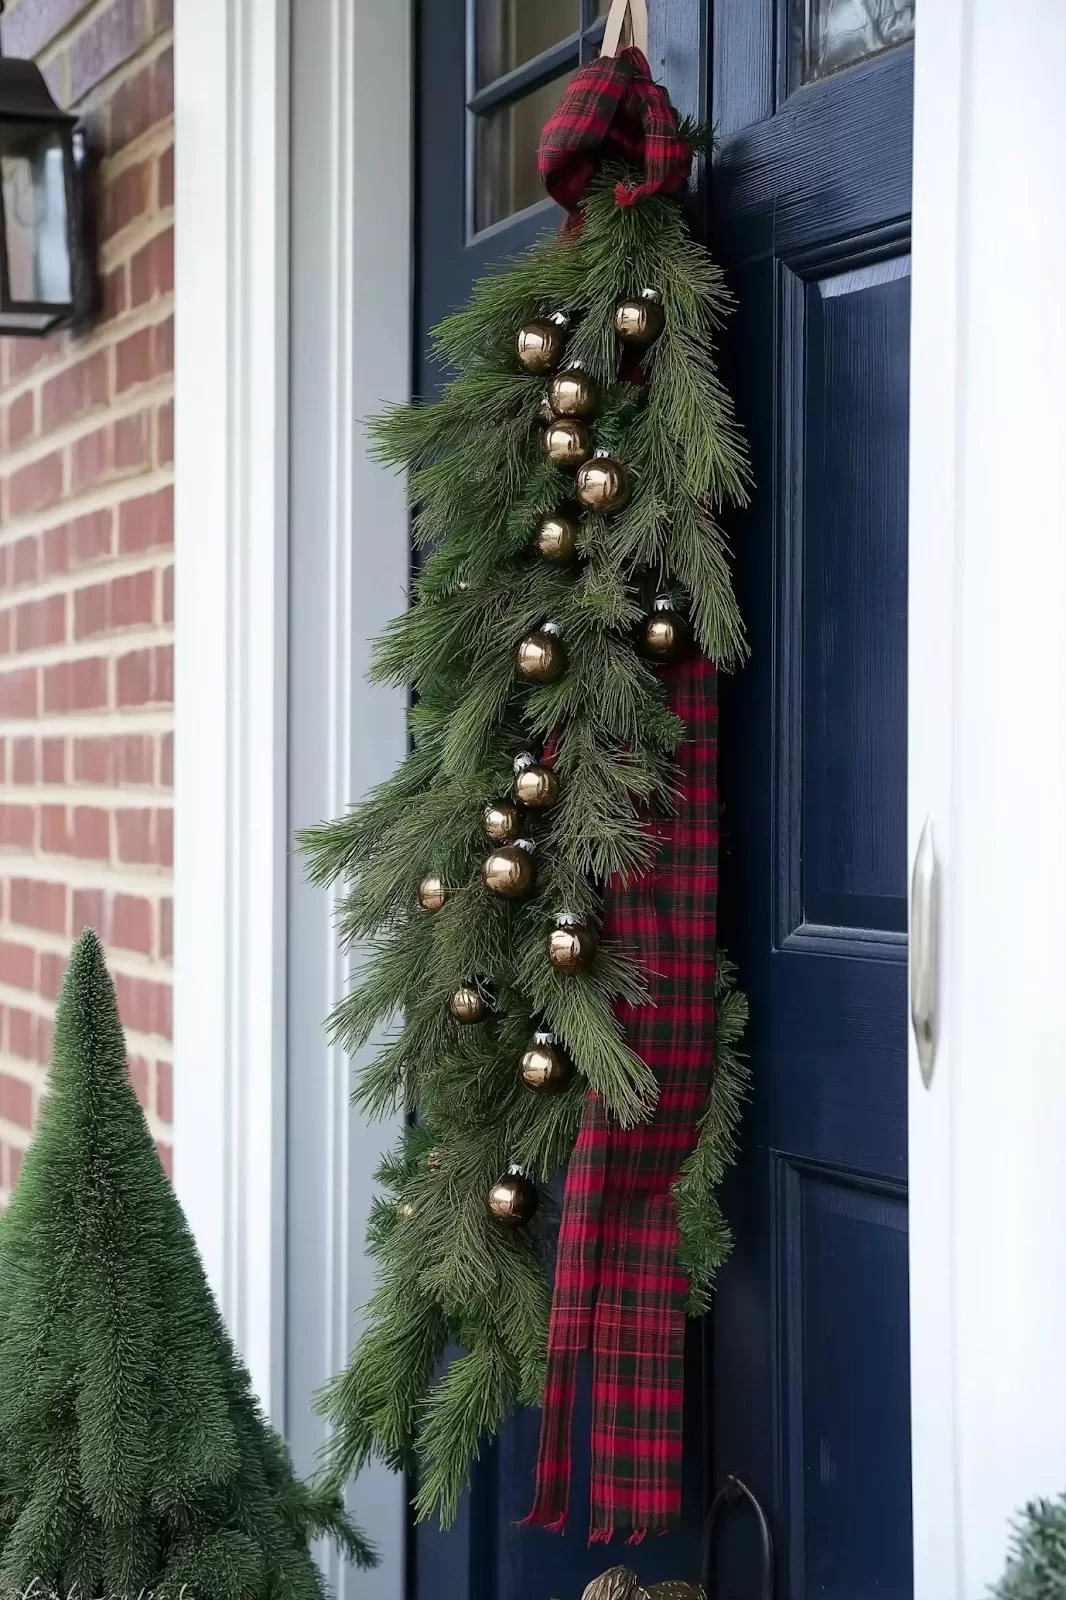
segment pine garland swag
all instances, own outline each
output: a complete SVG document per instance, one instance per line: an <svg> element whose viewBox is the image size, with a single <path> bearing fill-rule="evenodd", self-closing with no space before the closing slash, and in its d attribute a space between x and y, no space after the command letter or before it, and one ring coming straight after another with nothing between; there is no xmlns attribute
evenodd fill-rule
<svg viewBox="0 0 1066 1600"><path fill-rule="evenodd" d="M409 1109L418 1119L383 1170L369 1230L380 1278L349 1366L320 1397L332 1429L325 1465L329 1480L342 1483L372 1456L418 1475L417 1515L451 1523L480 1446L516 1405L541 1402L550 1300L547 1264L555 1218L544 1185L567 1164L590 1088L623 1128L654 1112L656 1080L627 1046L615 1009L648 993L638 953L602 943L587 972L561 977L545 960L545 940L560 909L599 929L602 884L652 865L648 813L674 807L674 756L685 730L667 706L662 677L637 649L638 632L661 594L688 615L698 648L721 667L738 663L746 652L717 511L746 501L747 468L730 401L715 371L714 342L730 304L719 270L689 232L678 202L659 195L619 207L614 185L633 174L605 166L582 198L580 223L477 283L470 304L435 330L439 359L457 374L435 403L392 409L373 425L378 457L408 472L416 544L427 552L409 608L377 643L372 679L412 689L411 752L397 773L348 814L301 835L314 882L343 885L338 918L342 940L366 952L355 988L331 1018L331 1035L353 1053L399 1015L356 1086L355 1103L372 1117ZM598 389L593 442L624 464L632 495L617 515L581 514L576 563L543 559L533 541L543 519L573 506L574 478L544 457L545 379L522 370L515 355L518 330L565 307L571 321L564 362L579 362ZM746 1010L725 962L718 972L717 1056L707 1114L675 1189L692 1315L701 1313L731 1241L714 1193L732 1154L747 1074L736 1048ZM522 903L497 900L482 887L484 805L510 794L515 756L547 751L560 787L557 804L522 823L535 844L536 892ZM661 293L663 330L639 363L618 344L615 305L649 285ZM485 1205L489 1188L512 1163L536 1181L542 1205L527 1227L502 1232ZM561 1040L577 1071L561 1093L531 1094L517 1067L538 1028ZM530 687L515 676L515 646L549 620L558 627L569 665L558 682ZM454 1022L448 1006L459 984L482 984L491 1017L473 1028ZM438 1377L447 1347L464 1350Z"/></svg>
<svg viewBox="0 0 1066 1600"><path fill-rule="evenodd" d="M373 1553L349 1524L336 1491L306 1486L295 1477L286 1445L263 1418L211 1295L196 1249L127 1077L125 1046L112 985L96 937L87 931L75 945L58 1004L49 1095L0 1233L0 1598L157 1594L161 1600L179 1600L182 1592L211 1600L323 1600L324 1588L310 1552L310 1540L326 1533L359 1565L373 1564Z"/></svg>

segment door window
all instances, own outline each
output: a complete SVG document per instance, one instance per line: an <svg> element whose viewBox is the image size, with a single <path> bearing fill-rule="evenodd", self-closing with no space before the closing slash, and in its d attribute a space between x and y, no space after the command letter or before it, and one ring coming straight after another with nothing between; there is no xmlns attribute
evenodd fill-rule
<svg viewBox="0 0 1066 1600"><path fill-rule="evenodd" d="M477 0L473 10L472 80L469 96L471 158L468 163L471 191L467 206L473 232L480 232L534 205L544 198L538 175L537 150L541 128L557 106L573 71L598 51L609 0Z"/></svg>
<svg viewBox="0 0 1066 1600"><path fill-rule="evenodd" d="M798 0L793 39L799 59L799 78L805 83L912 39L914 35L916 0Z"/></svg>

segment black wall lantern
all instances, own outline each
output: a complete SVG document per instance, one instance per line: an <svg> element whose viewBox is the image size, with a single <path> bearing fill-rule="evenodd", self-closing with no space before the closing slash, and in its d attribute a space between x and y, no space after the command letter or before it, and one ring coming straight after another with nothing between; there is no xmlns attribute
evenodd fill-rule
<svg viewBox="0 0 1066 1600"><path fill-rule="evenodd" d="M87 130L75 117L57 107L35 62L0 56L0 335L47 335L60 327L81 326L90 320L99 308L99 281L96 269L95 219L90 202L92 158Z"/></svg>

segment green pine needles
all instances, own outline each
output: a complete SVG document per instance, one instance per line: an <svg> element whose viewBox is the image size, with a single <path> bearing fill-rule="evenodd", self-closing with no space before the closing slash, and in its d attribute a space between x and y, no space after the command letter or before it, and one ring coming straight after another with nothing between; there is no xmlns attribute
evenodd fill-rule
<svg viewBox="0 0 1066 1600"><path fill-rule="evenodd" d="M312 1491L295 1478L287 1448L263 1418L216 1307L196 1250L126 1075L125 1046L112 987L96 937L86 931L75 947L58 1004L50 1093L12 1201L0 1224L0 1596L129 1596L155 1591L177 1600L185 1588L191 1600L322 1600L323 1587L309 1550L310 1539L325 1532L363 1565L373 1556L348 1523L337 1493Z"/></svg>
<svg viewBox="0 0 1066 1600"><path fill-rule="evenodd" d="M1014 1528L1006 1572L992 1593L992 1600L1066 1600L1066 1494L1053 1501L1037 1500L1027 1506L1023 1517Z"/></svg>
<svg viewBox="0 0 1066 1600"><path fill-rule="evenodd" d="M668 708L661 677L636 649L637 629L661 593L688 612L700 647L723 667L745 652L717 511L746 499L746 464L731 405L715 371L714 341L729 302L718 270L689 232L678 202L658 197L626 209L614 204L616 172L604 172L588 195L581 230L551 238L476 286L470 305L436 330L439 357L457 374L435 403L391 410L374 425L379 457L408 472L416 542L426 553L409 609L378 642L373 678L412 689L411 753L395 775L348 815L312 829L301 838L316 883L341 883L340 935L364 954L357 985L332 1017L333 1035L354 1052L386 1025L383 1043L358 1084L355 1101L370 1116L407 1108L418 1120L384 1170L370 1236L381 1270L364 1337L321 1403L333 1427L326 1472L340 1484L372 1455L417 1474L417 1513L450 1522L480 1445L516 1405L541 1401L551 1289L546 1264L553 1220L544 1185L566 1166L590 1086L624 1126L653 1113L657 1083L627 1044L612 1006L646 994L638 952L602 945L587 972L561 976L546 961L546 936L564 908L597 927L604 881L649 866L648 810L672 807L681 724ZM612 516L583 514L576 564L549 563L532 549L537 521L573 500L574 479L547 460L542 446L545 381L521 369L515 351L519 327L564 308L573 320L564 362L581 361L600 389L592 441L623 462L633 489L627 508ZM701 1310L730 1240L714 1191L731 1156L745 1079L735 1051L745 1007L724 976L721 987L720 1052L700 1141L677 1186L693 1312ZM522 825L536 843L537 891L521 904L498 900L482 886L484 804L510 794L513 758L552 741L559 802ZM665 328L644 359L645 384L622 380L615 303L649 286L661 291ZM559 1036L578 1070L562 1094L536 1094L522 1083L518 1062L539 1027ZM515 677L515 645L547 620L558 624L570 664L559 682L533 686ZM532 1225L505 1232L486 1210L488 1189L514 1163L535 1179L543 1202ZM490 1021L464 1028L449 1016L449 998L463 981L480 981L493 998ZM449 896L433 915L418 906L419 883L438 874Z"/></svg>

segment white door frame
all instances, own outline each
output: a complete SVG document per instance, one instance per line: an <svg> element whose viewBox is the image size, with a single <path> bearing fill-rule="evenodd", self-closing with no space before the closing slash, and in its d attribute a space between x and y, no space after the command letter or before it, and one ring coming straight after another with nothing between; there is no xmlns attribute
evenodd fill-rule
<svg viewBox="0 0 1066 1600"><path fill-rule="evenodd" d="M372 1169L394 1130L363 1126L347 1109L350 1062L327 1048L322 1023L347 981L336 947L329 896L306 891L290 850L293 828L339 811L390 770L405 748L404 697L364 689L368 642L405 603L409 529L402 483L368 463L359 419L410 394L412 53L408 7L361 0L176 0L176 522L178 643L176 648L175 1183L221 1306L268 1413L292 1440L299 1469L310 1470L322 1430L309 1411L313 1391L343 1364L373 1280L362 1248ZM360 1600L397 1600L404 1584L404 1482L379 1470L362 1476L351 1503L384 1558L376 1574L356 1576ZM347 1580L334 1560L329 1575L342 1600Z"/></svg>
<svg viewBox="0 0 1066 1600"><path fill-rule="evenodd" d="M407 533L398 494L349 442L355 419L406 393L410 328L410 45L408 8L354 0L176 0L177 354L176 1183L227 1317L270 1413L309 1443L295 1391L342 1360L348 1312L368 1288L360 1247L367 1171L383 1135L344 1118L345 1063L329 1055L311 1024L342 985L323 896L315 907L289 873L290 824L340 808L393 759L403 734L400 708L359 688L367 639L394 610ZM912 852L925 817L932 816L942 873L940 1047L931 1089L910 1069L912 1407L916 1600L975 1600L1001 1569L1008 1518L1027 1497L1066 1488L1066 1160L1066 1009L1058 1001L1066 958L1066 639L1060 618L1066 587L1066 293L1066 102L1059 85L1066 17L1057 0L1033 0L1023 29L999 0L931 0L919 10L916 56L909 638L909 830ZM307 1201L322 1291L302 1325L293 1323L286 1167L318 1152L325 1176ZM390 1559L369 1587L394 1598L402 1581L402 1485L368 1490ZM290 617L317 705L289 704ZM319 121L296 127L290 191L290 113L318 84ZM373 359L356 360L353 288L373 346ZM287 1085L312 1085L294 1136ZM318 555L294 602L289 562ZM314 607L323 619L317 655L304 661ZM289 434L295 394L314 420ZM309 763L292 782L293 749ZM350 160L358 138L372 161Z"/></svg>
<svg viewBox="0 0 1066 1600"><path fill-rule="evenodd" d="M1066 13L1057 0L1034 0L1023 20L995 0L932 0L917 10L910 507L909 830L912 855L926 815L933 821L942 874L940 1044L932 1086L924 1090L912 1049L910 1076L911 1323L916 1600L977 1600L1002 1570L1009 1521L1027 1499L1066 1490L1066 1008L1061 1001L1066 960L1066 636L1062 619L1066 582L1066 275L1066 103L1059 70L1066 51Z"/></svg>

